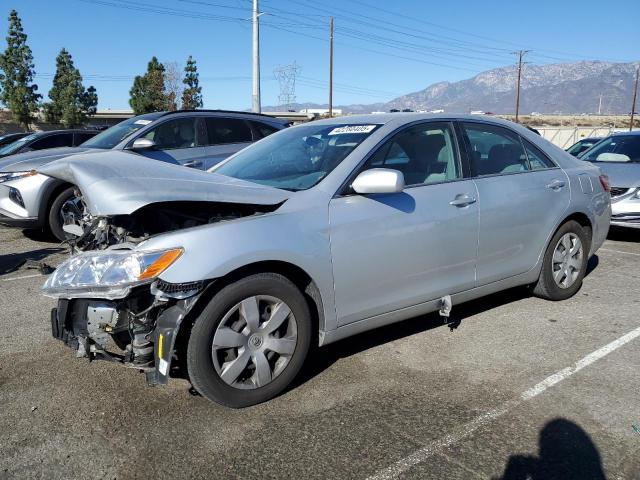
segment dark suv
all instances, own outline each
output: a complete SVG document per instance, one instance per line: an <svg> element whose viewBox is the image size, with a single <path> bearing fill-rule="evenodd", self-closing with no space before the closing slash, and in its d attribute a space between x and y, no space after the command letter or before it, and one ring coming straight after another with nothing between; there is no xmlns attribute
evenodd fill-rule
<svg viewBox="0 0 640 480"><path fill-rule="evenodd" d="M9 143L0 148L0 157L5 157L11 155L34 151L59 147L71 147L78 146L98 134L96 130L74 129L69 129L67 130L61 130L45 131L28 134Z"/></svg>

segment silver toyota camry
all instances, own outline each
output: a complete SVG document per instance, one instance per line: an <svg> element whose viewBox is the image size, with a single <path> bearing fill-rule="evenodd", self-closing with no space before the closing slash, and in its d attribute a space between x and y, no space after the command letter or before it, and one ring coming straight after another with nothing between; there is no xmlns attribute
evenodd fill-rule
<svg viewBox="0 0 640 480"><path fill-rule="evenodd" d="M63 159L43 167L41 173L78 185L94 221L81 240L93 248L68 258L46 281L43 293L59 300L51 315L52 334L74 349L78 357L109 360L144 371L149 384L166 384L171 376L185 376L204 397L231 407L243 407L266 401L286 389L299 371L312 344L323 346L360 332L430 312L455 317L456 305L509 287L528 286L534 295L551 300L566 300L580 290L588 259L602 244L608 232L611 211L608 181L597 166L577 159L519 125L491 118L413 114L393 114L338 118L309 123L278 132L227 159L207 173L143 159L133 164L115 151Z"/></svg>

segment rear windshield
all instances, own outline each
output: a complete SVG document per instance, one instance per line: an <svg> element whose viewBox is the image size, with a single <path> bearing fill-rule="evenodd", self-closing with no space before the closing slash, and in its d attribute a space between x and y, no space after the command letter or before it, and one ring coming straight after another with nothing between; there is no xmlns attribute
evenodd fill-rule
<svg viewBox="0 0 640 480"><path fill-rule="evenodd" d="M376 129L379 125L361 125L345 124L319 125L310 124L283 130L273 134L245 149L211 170L224 175L265 185L294 191L308 189L315 185L336 167L361 143Z"/></svg>
<svg viewBox="0 0 640 480"><path fill-rule="evenodd" d="M631 163L636 163L640 162L640 135L617 135L606 138L595 145L583 154L580 158L587 161L596 162Z"/></svg>

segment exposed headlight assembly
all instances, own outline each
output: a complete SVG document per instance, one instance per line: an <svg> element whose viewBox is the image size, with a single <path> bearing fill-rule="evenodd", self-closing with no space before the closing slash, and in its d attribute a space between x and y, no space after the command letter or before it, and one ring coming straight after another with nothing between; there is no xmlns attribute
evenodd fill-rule
<svg viewBox="0 0 640 480"><path fill-rule="evenodd" d="M47 280L43 287L44 295L55 298L88 298L97 297L107 299L119 299L128 295L132 287L151 282L177 260L183 252L182 247L164 250L152 251L116 250L98 251L85 252L72 257L60 265Z"/></svg>
<svg viewBox="0 0 640 480"><path fill-rule="evenodd" d="M34 170L29 171L13 172L0 172L0 183L25 177L33 176L38 173Z"/></svg>

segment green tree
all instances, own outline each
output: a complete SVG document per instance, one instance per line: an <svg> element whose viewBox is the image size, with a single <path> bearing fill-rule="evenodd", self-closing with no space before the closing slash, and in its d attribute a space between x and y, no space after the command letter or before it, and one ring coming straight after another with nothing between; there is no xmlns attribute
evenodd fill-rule
<svg viewBox="0 0 640 480"><path fill-rule="evenodd" d="M0 80L1 88L0 99L11 112L13 120L28 129L38 109L39 101L42 97L37 92L38 87L33 82L34 71L33 56L31 51L26 42L28 36L24 33L20 18L16 11L12 10L9 17L9 26L6 50L0 56L0 68L3 74Z"/></svg>
<svg viewBox="0 0 640 480"><path fill-rule="evenodd" d="M154 55L148 65L145 75L135 77L133 85L130 91L130 98L129 103L136 115L164 110L167 105L167 101L164 84L164 67Z"/></svg>
<svg viewBox="0 0 640 480"><path fill-rule="evenodd" d="M190 56L189 56L184 70L185 74L183 81L185 85L182 95L182 110L189 110L203 107L203 103L201 91L202 89L199 85L199 75L197 71L196 61Z"/></svg>
<svg viewBox="0 0 640 480"><path fill-rule="evenodd" d="M79 71L74 65L71 55L63 47L56 59L56 71L51 89L48 95L51 101L43 106L46 120L51 123L61 123L68 127L83 125L87 123L87 115L95 113L98 99L95 88L91 86L86 90L82 83L82 77Z"/></svg>

